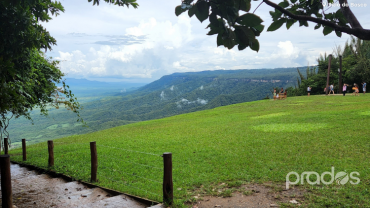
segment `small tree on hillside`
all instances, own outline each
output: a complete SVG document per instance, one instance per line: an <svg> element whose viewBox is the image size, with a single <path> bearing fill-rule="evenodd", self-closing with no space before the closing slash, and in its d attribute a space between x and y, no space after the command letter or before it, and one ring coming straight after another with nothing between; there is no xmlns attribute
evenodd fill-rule
<svg viewBox="0 0 370 208"><path fill-rule="evenodd" d="M51 104L56 107L62 104L77 114L78 120L83 122L79 114L79 110L81 107L67 85L62 80L63 74L58 67L58 62L45 57L41 50L50 50L52 45L56 45L56 41L40 23L51 20L50 14L56 16L65 10L60 3L49 0L30 0L26 1L16 0L4 0L0 2L0 85L0 127L1 137L5 136L9 137L6 130L10 118L23 116L31 120L30 111L38 106L44 116L48 114L47 106ZM63 89L58 89L55 85L60 82L63 86Z"/></svg>

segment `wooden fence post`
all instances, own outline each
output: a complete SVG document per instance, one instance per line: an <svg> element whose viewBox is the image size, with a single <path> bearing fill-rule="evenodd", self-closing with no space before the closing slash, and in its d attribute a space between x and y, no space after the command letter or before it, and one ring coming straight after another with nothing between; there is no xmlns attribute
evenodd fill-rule
<svg viewBox="0 0 370 208"><path fill-rule="evenodd" d="M4 138L4 154L7 155L8 153L8 145L9 147L8 142L8 138Z"/></svg>
<svg viewBox="0 0 370 208"><path fill-rule="evenodd" d="M172 205L173 201L173 189L172 170L172 153L165 153L163 154L164 168L163 187L163 203L167 206Z"/></svg>
<svg viewBox="0 0 370 208"><path fill-rule="evenodd" d="M22 147L23 157L23 161L26 161L27 157L26 156L26 139L22 139Z"/></svg>
<svg viewBox="0 0 370 208"><path fill-rule="evenodd" d="M95 142L90 142L91 158L91 182L96 182L97 180L97 172L98 164L97 157L96 142L94 141Z"/></svg>
<svg viewBox="0 0 370 208"><path fill-rule="evenodd" d="M339 59L340 64L339 71L339 84L338 82L339 88L339 93L342 93L342 86L343 88L342 79L342 57L340 54Z"/></svg>
<svg viewBox="0 0 370 208"><path fill-rule="evenodd" d="M12 193L11 180L10 163L10 159L9 155L1 155L0 158L1 176L1 180L2 200L2 208L13 208L12 199Z"/></svg>
<svg viewBox="0 0 370 208"><path fill-rule="evenodd" d="M48 140L47 145L48 143L48 151L49 155L48 162L48 166L50 167L54 166L54 156L53 149L54 145L53 147L53 142L52 140Z"/></svg>

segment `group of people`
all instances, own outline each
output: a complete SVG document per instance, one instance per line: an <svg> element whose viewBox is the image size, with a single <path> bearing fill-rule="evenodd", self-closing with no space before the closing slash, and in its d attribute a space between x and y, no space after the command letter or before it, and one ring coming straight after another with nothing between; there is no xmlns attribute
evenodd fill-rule
<svg viewBox="0 0 370 208"><path fill-rule="evenodd" d="M277 94L277 92L275 88L274 91L273 96L274 100L279 99L277 100L283 99L287 97L287 90L283 91L285 90L282 88L281 89Z"/></svg>
<svg viewBox="0 0 370 208"><path fill-rule="evenodd" d="M359 87L355 82L354 85L352 89L353 90L354 90L353 94L356 96L359 96ZM344 97L347 90L348 85L344 83L342 91L343 93L343 95ZM367 93L366 92L366 82L363 81L361 84L362 84L363 94Z"/></svg>
<svg viewBox="0 0 370 208"><path fill-rule="evenodd" d="M353 94L356 96L359 96L359 87L355 82L352 89L353 90L354 90ZM345 96L345 95L347 91L347 89L349 85L345 83L344 82L342 89L343 96ZM333 93L333 95L335 94L334 90L334 86L333 84L329 86L329 93L327 94ZM363 81L361 84L362 84L363 92L364 95L366 92L366 82ZM308 86L307 89L308 96L310 96L311 88L312 87ZM324 88L324 92L328 91L326 90L328 89Z"/></svg>

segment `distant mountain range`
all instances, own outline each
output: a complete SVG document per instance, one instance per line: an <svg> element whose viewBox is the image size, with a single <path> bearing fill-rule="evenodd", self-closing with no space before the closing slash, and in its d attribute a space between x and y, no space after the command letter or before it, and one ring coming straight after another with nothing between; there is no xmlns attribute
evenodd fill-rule
<svg viewBox="0 0 370 208"><path fill-rule="evenodd" d="M93 81L85 79L81 79L67 78L66 83L70 88L76 96L84 97L89 96L103 95L101 94L107 95L107 93L111 95L113 95L117 93L125 92L134 90L147 84L148 83L140 83L118 82L107 82Z"/></svg>
<svg viewBox="0 0 370 208"><path fill-rule="evenodd" d="M264 99L267 95L271 96L271 91L274 87L285 88L295 85L298 74L296 68L280 68L278 69L238 70L226 70L180 73L176 73L164 76L158 80L141 87L136 83L106 83L84 80L68 79L67 84L71 86L72 91L82 95L102 93L109 96L98 96L93 99L83 102L84 109L80 112L90 128L83 127L77 122L74 114L65 110L51 110L50 115L54 120L43 118L35 114L33 116L35 122L33 126L23 118L12 121L9 131L16 142L24 137L35 142L77 134L81 134L140 121L160 118L238 103ZM132 89L125 91L122 89Z"/></svg>

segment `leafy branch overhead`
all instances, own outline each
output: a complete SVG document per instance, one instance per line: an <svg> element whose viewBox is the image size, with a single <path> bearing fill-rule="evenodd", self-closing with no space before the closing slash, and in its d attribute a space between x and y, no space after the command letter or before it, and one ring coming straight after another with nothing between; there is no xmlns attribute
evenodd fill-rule
<svg viewBox="0 0 370 208"><path fill-rule="evenodd" d="M138 4L137 2L136 4L136 0L104 0L105 2L116 5L121 6L125 6L129 7L130 5L134 8L137 9L139 5ZM93 2L93 5L99 5L100 0L88 0L88 2Z"/></svg>
<svg viewBox="0 0 370 208"><path fill-rule="evenodd" d="M41 50L51 50L51 46L56 44L56 41L42 25L41 22L48 22L51 18L51 14L56 16L65 11L60 2L49 0L2 0L0 5L0 42L0 133L6 131L7 123L11 115L17 118L23 116L32 121L30 111L38 107L43 115L47 115L48 111L48 105L52 105L58 108L61 104L78 115L78 121L84 122L80 115L79 110L82 108L75 97L62 80L64 75L58 67L59 62L45 57ZM57 83L63 84L63 91L57 88ZM65 97L62 101L59 98Z"/></svg>
<svg viewBox="0 0 370 208"><path fill-rule="evenodd" d="M250 0L236 0L222 1L218 0L212 1L199 0L195 3L192 4L193 0L184 1L182 5L176 7L175 12L177 16L186 11L188 11L189 18L195 15L201 23L208 18L211 23L206 27L210 30L207 35L213 35L217 34L217 46L223 45L229 49L231 49L238 44L238 50L242 50L249 46L252 50L259 51L259 43L256 37L260 35L264 28L262 24L263 20L253 13L249 13L251 6ZM246 12L242 15L239 15L239 11Z"/></svg>
<svg viewBox="0 0 370 208"><path fill-rule="evenodd" d="M208 35L213 35L217 34L217 46L223 45L230 50L237 44L239 51L249 47L253 50L259 52L259 43L256 37L260 35L264 28L263 21L260 17L250 12L251 4L251 0L184 0L181 5L175 7L175 14L178 16L187 10L189 17L195 15L201 23L208 18L210 23L207 27L209 30ZM336 3L332 0L285 0L277 4L267 0L263 0L256 3L264 3L273 8L274 10L269 12L273 21L266 31L275 31L285 24L287 29L290 29L292 25L298 22L300 26L308 27L308 22L316 23L315 30L322 27L324 35L328 35L334 31L339 38L343 32L357 37L364 40L370 40L370 30L362 28L356 17L348 6L347 0L339 0L340 7L337 11L329 13L324 5Z"/></svg>

